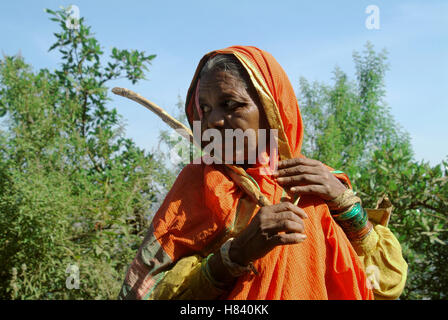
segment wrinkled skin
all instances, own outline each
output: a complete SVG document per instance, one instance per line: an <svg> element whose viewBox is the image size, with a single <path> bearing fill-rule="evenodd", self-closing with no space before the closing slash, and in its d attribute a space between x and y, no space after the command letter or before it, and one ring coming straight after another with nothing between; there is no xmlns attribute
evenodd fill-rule
<svg viewBox="0 0 448 320"><path fill-rule="evenodd" d="M222 141L221 150L218 150L218 154L223 160L227 157L233 160L235 164L237 160L244 161L243 167L250 165L248 158L249 152L256 152L258 141L256 133L259 129L268 129L267 121L255 90L252 86L247 89L244 83L237 77L228 72L222 71L213 71L201 78L199 89L199 103L203 113L203 117L201 126L202 134L208 129L216 129L221 133ZM244 132L252 131L254 133L255 143L249 144L247 139L244 140L244 151L239 157L236 148L236 142L226 146L224 137L226 129L236 130L240 129ZM210 142L202 142L203 147Z"/></svg>
<svg viewBox="0 0 448 320"><path fill-rule="evenodd" d="M306 158L295 158L292 159L280 161L278 165L278 171L273 174L279 184L292 193L303 195L307 194L312 195L316 195L327 201L332 200L344 192L346 188L343 183L338 180L320 161Z"/></svg>
<svg viewBox="0 0 448 320"><path fill-rule="evenodd" d="M249 80L245 78L245 83L239 78L226 71L212 71L201 78L199 89L199 103L203 112L202 125L202 130L211 129L216 129L224 136L224 129L256 130L269 128L267 120L261 103L255 90ZM261 208L248 226L233 241L229 253L231 260L242 265L246 265L250 262L262 257L277 246L295 244L303 242L306 238L303 220L307 218L306 214L301 208L287 202ZM345 191L345 187L323 164L316 160L299 158L279 162L278 170L274 175L280 185L291 193L316 195L326 200L332 200ZM213 275L219 281L231 284L234 279L223 264L219 250L209 261ZM245 150L243 158L245 162L242 166L247 168L248 143L244 143ZM221 147L221 155L225 155L229 150L224 143ZM235 153L233 159L236 160Z"/></svg>

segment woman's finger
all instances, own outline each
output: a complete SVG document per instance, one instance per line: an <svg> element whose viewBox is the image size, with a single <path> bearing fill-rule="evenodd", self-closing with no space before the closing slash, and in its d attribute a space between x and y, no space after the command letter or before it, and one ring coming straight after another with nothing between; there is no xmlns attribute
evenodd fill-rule
<svg viewBox="0 0 448 320"><path fill-rule="evenodd" d="M304 186L298 186L290 188L291 193L296 193L302 195L317 195L319 196L323 195L327 195L328 191L325 186L319 185L308 185Z"/></svg>
<svg viewBox="0 0 448 320"><path fill-rule="evenodd" d="M275 234L280 232L293 233L304 233L305 229L303 224L302 223L298 223L295 221L285 219L281 220L273 221L269 228L265 231L269 234Z"/></svg>
<svg viewBox="0 0 448 320"><path fill-rule="evenodd" d="M297 215L301 218L303 219L307 219L308 217L304 210L301 208L289 202L281 202L281 203L270 206L270 208L273 212L278 213L288 211L290 211Z"/></svg>
<svg viewBox="0 0 448 320"><path fill-rule="evenodd" d="M301 174L303 175L290 176L278 178L277 181L281 186L287 186L289 185L298 186L301 184L315 184L319 185L324 183L325 181L325 177L319 175L309 174Z"/></svg>
<svg viewBox="0 0 448 320"><path fill-rule="evenodd" d="M316 166L320 166L321 164L321 162L317 160L306 158L292 158L294 159L290 159L279 161L278 164L278 169L281 169L294 166L301 165Z"/></svg>
<svg viewBox="0 0 448 320"><path fill-rule="evenodd" d="M274 213L273 217L272 215L272 220L279 221L292 221L303 226L303 220L295 213L291 211L283 211L285 212L280 212Z"/></svg>
<svg viewBox="0 0 448 320"><path fill-rule="evenodd" d="M304 165L298 165L296 166L289 167L282 169L281 169L273 173L273 177L280 177L296 175L305 174L322 174L322 169L316 166Z"/></svg>
<svg viewBox="0 0 448 320"><path fill-rule="evenodd" d="M273 235L269 238L269 242L274 246L283 245L295 244L303 242L307 237L305 234L299 233L286 233L282 234L277 234Z"/></svg>

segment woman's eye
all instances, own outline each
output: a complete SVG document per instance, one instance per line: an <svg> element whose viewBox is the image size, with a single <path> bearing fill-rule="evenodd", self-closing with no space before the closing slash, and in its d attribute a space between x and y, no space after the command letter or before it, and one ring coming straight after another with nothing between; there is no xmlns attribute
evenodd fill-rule
<svg viewBox="0 0 448 320"><path fill-rule="evenodd" d="M235 109L242 105L242 104L232 100L226 100L228 101L224 101L226 102L224 103L227 108L231 109Z"/></svg>
<svg viewBox="0 0 448 320"><path fill-rule="evenodd" d="M201 108L204 113L206 113L210 111L210 107L207 105L201 105Z"/></svg>

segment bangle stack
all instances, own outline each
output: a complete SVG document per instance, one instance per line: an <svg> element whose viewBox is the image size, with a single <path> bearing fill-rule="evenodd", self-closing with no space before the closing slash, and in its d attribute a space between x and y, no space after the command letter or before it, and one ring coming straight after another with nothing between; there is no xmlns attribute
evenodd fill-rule
<svg viewBox="0 0 448 320"><path fill-rule="evenodd" d="M233 277L238 277L248 272L252 271L254 274L259 275L258 271L257 271L252 262L251 262L246 266L242 266L232 261L229 256L229 252L231 244L234 238L230 238L221 246L220 251L222 261L225 267ZM210 253L203 261L201 267L204 275L208 280L211 284L219 289L224 290L228 288L229 284L223 282L217 281L210 270L209 261L212 256L214 256L214 253Z"/></svg>
<svg viewBox="0 0 448 320"><path fill-rule="evenodd" d="M243 266L236 263L231 260L229 256L229 252L231 244L234 239L235 238L230 238L222 245L220 250L222 261L224 265L233 277L238 277L246 273L251 271L255 273L254 274L258 275L258 272L251 261L247 266Z"/></svg>
<svg viewBox="0 0 448 320"><path fill-rule="evenodd" d="M332 200L327 202L327 204L330 210L333 214L337 213L346 212L347 208L351 208L355 203L360 202L361 202L361 199L355 195L353 191L350 189L346 189L343 193L334 199Z"/></svg>
<svg viewBox="0 0 448 320"><path fill-rule="evenodd" d="M344 231L347 237L351 241L360 241L366 237L372 229L372 224L368 220L367 212L363 209L359 201L351 206L349 210L339 214L334 214L333 217L335 220L341 227Z"/></svg>

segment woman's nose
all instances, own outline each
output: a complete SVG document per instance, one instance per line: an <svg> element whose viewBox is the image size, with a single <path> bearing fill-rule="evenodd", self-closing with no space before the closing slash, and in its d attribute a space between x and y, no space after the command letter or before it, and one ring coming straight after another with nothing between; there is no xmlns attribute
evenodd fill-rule
<svg viewBox="0 0 448 320"><path fill-rule="evenodd" d="M208 128L222 128L224 125L225 120L224 118L224 114L223 110L220 109L222 108L213 108L207 118L208 126Z"/></svg>

